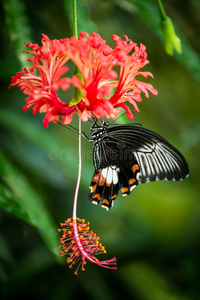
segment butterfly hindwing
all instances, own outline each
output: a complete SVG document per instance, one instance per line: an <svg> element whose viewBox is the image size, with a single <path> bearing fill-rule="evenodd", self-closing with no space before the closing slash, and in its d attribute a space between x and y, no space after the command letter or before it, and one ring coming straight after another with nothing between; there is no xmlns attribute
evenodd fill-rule
<svg viewBox="0 0 200 300"><path fill-rule="evenodd" d="M90 189L89 198L92 203L97 204L101 201L99 200L102 199L102 206L109 209L112 207L115 198L117 197L119 188L119 180L118 176L119 170L120 169L115 166L109 166L104 168L96 170L92 179L91 186L90 184Z"/></svg>
<svg viewBox="0 0 200 300"><path fill-rule="evenodd" d="M142 127L134 126L117 126L110 128L103 126L99 126L91 135L89 140L94 143L93 152L93 160L95 168L95 172L91 183L89 197L90 201L97 204L102 200L102 206L109 210L112 207L120 189L123 196L129 195L133 189L140 183L144 183L149 181L162 180L179 180L183 179L187 176L189 171L187 163L181 153L166 140L157 134Z"/></svg>
<svg viewBox="0 0 200 300"><path fill-rule="evenodd" d="M133 189L134 188L138 185L138 181L136 177L138 172L139 172L139 167L136 163L130 165L130 168L121 169L119 176L120 185L120 189L123 196L129 195Z"/></svg>
<svg viewBox="0 0 200 300"><path fill-rule="evenodd" d="M112 207L116 198L117 198L119 189L120 189L123 196L129 195L134 187L136 187L138 183L136 176L139 171L139 166L136 164L132 164L129 168L121 169L115 166L109 166L105 168L96 170L95 171L90 187L90 191L89 196L90 201L95 204L99 204L99 203L102 198L102 206L108 209Z"/></svg>

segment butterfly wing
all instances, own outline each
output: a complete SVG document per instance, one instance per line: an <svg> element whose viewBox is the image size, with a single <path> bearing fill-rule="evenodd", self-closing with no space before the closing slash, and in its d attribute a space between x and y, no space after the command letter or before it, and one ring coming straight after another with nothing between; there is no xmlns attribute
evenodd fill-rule
<svg viewBox="0 0 200 300"><path fill-rule="evenodd" d="M138 164L140 168L140 171L138 175L138 179L139 183L144 183L149 181L162 180L179 180L183 179L188 175L189 171L187 163L185 159L181 153L166 140L159 135L153 132L142 127L132 126L126 126L120 127L119 126L112 128L108 129L107 133L113 141L115 141L117 148L122 147L123 144L124 150L124 156L121 160L126 160L126 152L132 151Z"/></svg>
<svg viewBox="0 0 200 300"><path fill-rule="evenodd" d="M91 191L89 195L90 200L97 204L102 200L102 205L109 209L112 207L114 200L117 196L119 188L121 189L122 195L126 196L131 192L134 187L141 183L158 180L179 180L183 179L188 175L189 171L187 163L181 153L166 140L157 134L142 127L134 126L117 126L112 128L108 128L104 133L100 142L96 144L93 149L93 157L95 168L95 173L90 187Z"/></svg>

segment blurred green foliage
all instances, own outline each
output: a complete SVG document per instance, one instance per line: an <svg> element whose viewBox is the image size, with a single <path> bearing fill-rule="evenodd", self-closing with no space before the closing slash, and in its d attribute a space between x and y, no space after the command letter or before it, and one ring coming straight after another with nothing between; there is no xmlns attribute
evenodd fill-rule
<svg viewBox="0 0 200 300"><path fill-rule="evenodd" d="M107 250L105 258L118 257L118 271L106 270L88 263L85 272L80 272L76 278L72 270L68 270L65 259L59 259L59 235L57 231L60 223L72 215L73 197L78 169L78 137L73 133L60 126L51 123L46 130L42 124L42 115L32 116L31 110L25 114L21 112L25 96L16 88L8 89L12 76L26 66L26 55L22 53L25 48L23 43L31 41L40 43L41 33L45 33L53 40L72 36L72 3L68 0L58 1L2 0L0 13L1 35L0 77L1 81L0 132L1 136L0 165L0 224L0 292L3 300L12 299L99 299L174 300L200 300L199 282L200 278L200 199L199 194L200 124L199 120L200 112L199 98L200 66L199 14L200 4L198 0L188 1L163 1L167 15L172 19L177 35L181 38L183 53L169 56L165 53L159 11L155 0L109 0L77 1L79 26L79 31L97 31L109 43L112 34L121 35L125 34L135 42L146 44L150 64L145 68L154 74L155 79L151 81L159 93L157 97L153 96L139 104L140 114L135 114L135 121L157 132L173 143L185 156L190 167L190 176L184 182L157 182L140 186L126 198L118 197L113 209L107 213L100 206L96 207L88 201L88 187L93 173L92 156L92 145L83 139L83 165L78 207L78 216L91 222L91 227L100 237ZM88 136L90 132L90 123L83 123L83 130ZM77 117L72 124L77 128Z"/></svg>

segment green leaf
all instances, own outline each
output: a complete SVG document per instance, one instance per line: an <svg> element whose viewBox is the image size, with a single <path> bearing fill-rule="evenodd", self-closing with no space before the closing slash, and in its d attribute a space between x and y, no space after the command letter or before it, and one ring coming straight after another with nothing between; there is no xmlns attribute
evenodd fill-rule
<svg viewBox="0 0 200 300"><path fill-rule="evenodd" d="M41 198L39 196L28 181L24 174L17 170L1 152L0 155L0 175L4 185L1 185L1 192L0 205L9 212L14 214L18 217L23 219L28 222L32 225L36 227L50 250L56 257L59 257L58 244L58 235L56 227L48 211L44 205Z"/></svg>
<svg viewBox="0 0 200 300"><path fill-rule="evenodd" d="M17 199L13 193L9 188L9 187L4 184L1 183L0 186L0 206L8 212L13 214L27 222L31 224L32 225L34 225L29 217L29 216L23 208L19 203L19 199Z"/></svg>
<svg viewBox="0 0 200 300"><path fill-rule="evenodd" d="M77 3L77 16L78 28L78 32L80 32L84 31L89 33L89 34L94 31L95 32L97 32L97 28L96 26L90 18L88 8L86 4L80 0L78 0ZM73 33L73 1L65 0L64 1L64 7L67 18L68 18L70 27Z"/></svg>
<svg viewBox="0 0 200 300"><path fill-rule="evenodd" d="M27 60L28 59L27 55L23 52L26 48L24 44L26 42L31 42L31 29L26 15L24 3L20 0L3 0L3 2L5 13L6 22L11 40L13 44L13 47L17 55L18 59L24 69L24 67L29 67Z"/></svg>

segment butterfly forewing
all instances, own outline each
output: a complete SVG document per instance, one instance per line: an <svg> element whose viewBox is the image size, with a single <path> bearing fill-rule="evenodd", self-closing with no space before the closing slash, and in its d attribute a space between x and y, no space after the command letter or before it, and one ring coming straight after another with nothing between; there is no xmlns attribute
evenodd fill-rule
<svg viewBox="0 0 200 300"><path fill-rule="evenodd" d="M94 141L93 154L93 158L95 170L90 189L89 199L94 203L98 204L102 199L102 205L108 209L112 207L114 201L118 194L118 190L121 189L122 195L126 196L140 183L144 183L149 181L162 180L179 180L183 179L187 176L189 171L187 163L181 153L166 140L157 134L142 127L134 126L117 126L110 128L103 126L99 126L96 131L92 133L90 141Z"/></svg>
<svg viewBox="0 0 200 300"><path fill-rule="evenodd" d="M188 174L188 166L184 158L180 152L175 148L166 140L157 134L149 130L145 129L141 127L133 126L124 126L120 127L118 126L113 128L109 128L106 133L106 134L111 136L111 139L115 139L116 145L120 140L120 143L124 143L124 152L131 150L133 153L140 168L140 173L138 176L139 182L143 183L148 181L161 180L165 179L168 180L180 180L185 178Z"/></svg>

